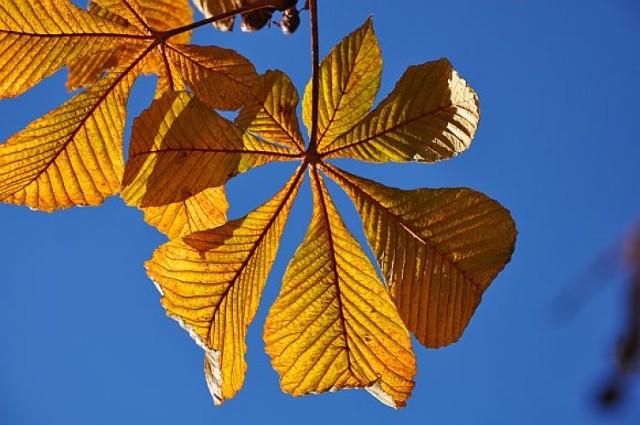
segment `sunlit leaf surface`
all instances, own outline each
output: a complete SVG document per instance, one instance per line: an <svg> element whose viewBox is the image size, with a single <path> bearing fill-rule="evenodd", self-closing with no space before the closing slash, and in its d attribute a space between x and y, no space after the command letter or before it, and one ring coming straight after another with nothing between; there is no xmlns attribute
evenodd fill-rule
<svg viewBox="0 0 640 425"><path fill-rule="evenodd" d="M183 239L170 242L161 247L147 264L149 276L156 282L163 295L162 303L168 314L178 320L205 350L205 371L210 390L216 404L234 396L243 384L246 368L244 357L246 350L245 340L247 329L255 315L264 285L276 255L280 238L303 173L298 172L279 193L266 203L243 218L231 221L221 227L194 233Z"/></svg>
<svg viewBox="0 0 640 425"><path fill-rule="evenodd" d="M281 384L284 391L300 395L352 387L366 388L384 403L393 406L403 406L409 397L414 384L412 379L415 374L415 361L408 333L374 268L357 242L345 227L322 181L316 171L312 171L314 202L313 219L303 242L296 252L285 274L280 295L270 310L265 327L266 350L272 356L272 363L281 376Z"/></svg>
<svg viewBox="0 0 640 425"><path fill-rule="evenodd" d="M379 88L382 68L382 58L377 39L373 30L372 20L370 18L362 27L341 41L322 62L320 68L319 109L318 146L320 151L333 142L335 138L348 130L367 115L374 103L377 92ZM308 83L303 101L304 107L303 119L306 126L311 132L311 104L312 100L311 83Z"/></svg>
<svg viewBox="0 0 640 425"><path fill-rule="evenodd" d="M65 0L3 0L0 4L0 98L18 96L71 61L89 53L116 48L126 43L136 42L135 31L80 9Z"/></svg>
<svg viewBox="0 0 640 425"><path fill-rule="evenodd" d="M471 189L420 189L408 191L390 188L330 167L329 174L343 187L353 200L363 220L365 232L404 321L420 342L429 347L439 347L458 341L480 301L482 293L511 258L516 231L510 213L498 203Z"/></svg>
<svg viewBox="0 0 640 425"><path fill-rule="evenodd" d="M247 131L269 141L285 146L300 152L304 152L304 142L298 126L296 110L298 103L298 93L290 80L283 72L269 71L258 80L252 96L236 119L236 123Z"/></svg>
<svg viewBox="0 0 640 425"><path fill-rule="evenodd" d="M296 90L284 74L271 71L260 77L232 126L190 93L170 94L157 101L135 123L124 194L129 203L143 206L185 199L204 188L223 184L233 175L270 161L299 160L303 163L294 176L296 181L304 170L311 174L314 205L311 223L305 239L289 263L279 295L269 312L264 331L266 349L280 377L283 390L296 396L346 388L365 388L386 405L404 407L414 386L415 362L408 331L427 347L441 347L459 339L480 302L482 294L511 257L517 232L509 212L486 196L468 189L393 189L348 173L326 161L341 156L376 162L417 160L431 162L451 157L468 147L479 119L477 96L445 60L410 67L392 92L377 108L372 107L379 87L382 62L377 40L370 20L338 44L320 66L318 97L315 103L310 82L302 104L304 122L318 144L305 146L298 127ZM242 275L252 273L255 291L262 291L273 257L269 256L266 266L252 261L262 247L256 238L268 231L264 221L240 245L229 229L246 226L260 209L243 219L169 243L155 254L149 273L163 290L165 307L204 342L206 378L216 403L233 396L244 382L243 342L248 321L239 319L223 326L241 326L226 347L234 347L234 361L225 356L221 333L215 333L218 343L207 340L212 329L223 329L221 324L213 325L209 311L217 312L220 299L212 295L235 287L224 275L238 271L236 264L242 262ZM336 181L354 201L385 282L381 281L367 254L345 226L325 186L321 172ZM282 193L287 193L285 212L294 194L286 188L261 208L283 205ZM257 300L254 290L245 290L245 304L253 309ZM313 124L313 107L318 104L318 123ZM227 372L224 361L234 362Z"/></svg>
<svg viewBox="0 0 640 425"><path fill-rule="evenodd" d="M151 107L137 118L134 125L124 186L123 197L128 204L142 207L159 206L184 200L208 188L223 185L232 176L268 162L296 158L286 149L260 140L248 134L217 114L195 96L186 92L169 94L154 102Z"/></svg>
<svg viewBox="0 0 640 425"><path fill-rule="evenodd" d="M182 45L190 40L190 31L184 31L163 39L163 33L192 23L192 10L186 0L92 0L88 11L82 11L65 0L41 0L37 1L7 0L0 8L0 97L17 96L67 63L71 67L67 84L70 89L87 86L86 90L32 124L0 146L0 200L48 211L79 205L99 205L106 197L119 193L125 166L122 151L128 93L140 73L155 73L159 75L158 96L189 87L212 107L225 110L239 108L249 98L256 76L253 66L237 53L220 48ZM153 207L163 207L146 213L147 220L173 235L202 226L220 222L225 216L218 213L227 208L223 190L219 189L197 199L176 198ZM194 207L194 202L212 202L214 193L220 202L200 209ZM149 143L157 137L150 135ZM201 193L207 186L192 194Z"/></svg>
<svg viewBox="0 0 640 425"><path fill-rule="evenodd" d="M328 161L334 158L350 158L369 162L438 161L457 155L469 147L479 122L478 96L445 59L409 67L392 92L375 108L382 70L382 57L371 19L340 42L321 63L318 76L308 84L302 103L302 115L310 140L305 144L297 115L299 96L289 77L277 70L258 76L252 64L236 52L214 46L188 46L193 26L188 0L93 0L86 12L63 0L4 0L0 6L0 97L17 96L64 65L69 65L68 88L86 88L0 145L0 200L48 211L79 205L97 205L119 191L126 202L143 210L145 220L172 238L147 261L147 272L162 293L162 305L205 351L204 375L216 405L235 396L245 381L246 332L255 315L291 209L306 172L312 177L313 213L306 236L288 265L278 298L271 307L264 330L265 346L285 392L301 395L348 388L364 388L390 407L404 407L411 395L416 368L409 332L427 347L441 347L459 340L488 286L511 258L517 233L510 212L486 196L467 188L399 190L345 172ZM236 175L268 163L299 160L301 164L280 192L244 217L228 221L225 184ZM140 74L158 74L157 90L150 107L134 120L126 167L123 158L123 136L129 92ZM362 219L365 234L381 272L382 280L364 249L346 227L325 185L324 175L336 181L352 199ZM282 0L268 9L242 14L242 28L255 29L266 23L275 9L294 11L295 1ZM195 0L206 15L218 15L257 1ZM233 122L215 110L239 110ZM220 29L231 29L232 19L215 22Z"/></svg>
<svg viewBox="0 0 640 425"><path fill-rule="evenodd" d="M177 238L201 230L209 229L224 224L227 219L227 211L229 206L223 187L219 186L206 189L184 200L160 206L144 208L144 220L172 238Z"/></svg>
<svg viewBox="0 0 640 425"><path fill-rule="evenodd" d="M390 95L370 114L321 150L326 158L347 157L373 162L412 161L433 162L449 158L462 152L468 148L477 128L479 117L478 97L475 93L451 66L448 60L444 59L416 66L409 67Z"/></svg>
<svg viewBox="0 0 640 425"><path fill-rule="evenodd" d="M131 87L137 72L133 69L127 72L115 72L86 91L77 95L59 108L30 124L27 128L11 137L6 143L0 146L0 200L16 204L27 205L35 209L50 211L75 205L98 205L107 197L119 192L124 165L122 149L122 138L126 117L126 104Z"/></svg>

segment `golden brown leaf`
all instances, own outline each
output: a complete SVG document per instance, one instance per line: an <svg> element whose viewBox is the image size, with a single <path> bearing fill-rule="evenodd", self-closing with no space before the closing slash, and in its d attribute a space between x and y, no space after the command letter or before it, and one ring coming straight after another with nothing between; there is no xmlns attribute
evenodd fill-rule
<svg viewBox="0 0 640 425"><path fill-rule="evenodd" d="M194 91L219 108L238 107L243 103L255 72L250 63L239 55L221 49L193 47L169 44L163 32L188 25L191 21L191 10L186 0L93 0L89 12L83 11L63 0L43 0L32 5L23 0L9 0L0 7L7 15L0 18L0 52L6 47L0 59L0 95L16 95L29 88L28 78L41 79L66 63L72 62L68 84L70 88L93 84L86 92L80 94L55 111L32 124L0 148L0 172L4 177L0 187L0 200L28 205L33 208L51 210L78 205L95 205L101 203L105 197L117 193L122 177L122 132L128 91L139 73L159 73L158 94L187 89L185 83L191 84ZM163 230L173 233L177 227L190 228L184 214L193 209L201 224L218 222L220 209L207 207L199 212L190 207L197 200L188 198L210 188L221 185L221 183L186 189L151 206L160 207L147 213L148 220L163 223ZM167 56L169 47L175 55L187 58L192 66L172 66ZM169 38L173 42L188 42L191 32L185 31ZM18 67L2 64L2 59L16 54ZM102 80L97 80L113 67L117 68ZM245 157L238 166L250 163ZM168 216L170 210L178 215L172 218ZM194 62L201 68L194 72ZM228 84L235 79L239 84ZM253 146L248 139L246 145Z"/></svg>
<svg viewBox="0 0 640 425"><path fill-rule="evenodd" d="M414 386L415 362L408 333L389 295L380 281L374 268L357 242L345 227L317 171L312 169L314 204L313 218L305 239L296 252L286 271L281 292L271 309L267 318L264 335L267 353L271 356L273 365L280 375L282 389L294 395L300 395L344 388L365 388L384 403L396 407L404 406Z"/></svg>
<svg viewBox="0 0 640 425"><path fill-rule="evenodd" d="M129 28L101 18L78 8L65 0L43 0L34 2L30 0L3 0L0 6L0 98L18 96L63 66L86 54L113 49L126 44L134 43L138 40L136 32Z"/></svg>
<svg viewBox="0 0 640 425"><path fill-rule="evenodd" d="M438 61L409 67L392 92L374 111L348 131L319 151L325 158L348 157L373 162L402 161L416 161L433 162L452 157L468 148L477 128L479 117L479 108L477 95L451 66L448 60L442 59Z"/></svg>
<svg viewBox="0 0 640 425"><path fill-rule="evenodd" d="M126 105L130 89L137 75L136 66L121 72L114 72L86 91L79 94L58 108L32 123L0 146L0 201L16 204L27 205L34 209L50 211L75 205L98 205L107 197L119 192L123 169L122 139L126 117Z"/></svg>
<svg viewBox="0 0 640 425"><path fill-rule="evenodd" d="M74 61L69 64L69 73L66 85L67 89L70 91L89 86L97 81L108 71L117 65L121 52L120 48L107 51L94 53L86 56Z"/></svg>
<svg viewBox="0 0 640 425"><path fill-rule="evenodd" d="M290 80L284 73L277 71L269 71L260 77L252 94L252 98L242 110L234 122L251 133L271 142L285 146L300 152L304 152L304 141L299 129L296 111L298 103L298 93Z"/></svg>
<svg viewBox="0 0 640 425"><path fill-rule="evenodd" d="M149 34L155 31L165 31L170 30L188 25L192 23L192 11L190 6L188 0L90 0L96 5L109 11L115 15L124 18L132 25L138 28L141 32ZM189 42L191 37L191 32L187 31L172 38L172 43L185 44Z"/></svg>
<svg viewBox="0 0 640 425"><path fill-rule="evenodd" d="M141 36L149 36L156 32L161 32L188 25L192 22L192 13L187 0L92 0L89 4L89 9L93 14L108 20L130 28ZM126 45L120 48L93 54L74 61L69 67L70 71L67 85L67 89L72 90L93 83L104 73L113 67L123 54L122 49L128 49ZM183 89L178 80L175 85L170 80L173 75L168 74L168 63L166 59L165 50L167 43L162 43L153 51L149 53L149 59L144 62L143 73L157 73L168 80L161 81L158 98L166 92ZM171 38L171 43L189 43L191 32L185 32Z"/></svg>
<svg viewBox="0 0 640 425"><path fill-rule="evenodd" d="M223 186L210 188L184 200L162 206L144 208L144 219L148 223L169 236L169 238L176 238L190 234L197 231L209 229L220 226L227 221L226 215L229 206Z"/></svg>
<svg viewBox="0 0 640 425"><path fill-rule="evenodd" d="M429 347L438 347L450 344L459 339L480 302L482 294L510 259L514 248L516 234L515 225L509 211L483 194L465 188L404 190L389 188L369 180L355 176L328 165L325 170L341 185L353 200L362 218L365 232L403 320L421 343Z"/></svg>
<svg viewBox="0 0 640 425"><path fill-rule="evenodd" d="M168 314L179 322L205 351L205 373L210 390L216 404L234 396L243 384L246 368L244 357L246 350L245 340L248 327L255 316L263 289L278 249L280 239L292 204L300 184L303 173L299 170L283 189L269 201L246 216L214 229L195 233L181 240L174 240L164 245L155 252L153 259L147 262L148 273L163 294L162 303Z"/></svg>
<svg viewBox="0 0 640 425"><path fill-rule="evenodd" d="M117 65L122 49L126 49L126 45L105 51L101 51L87 55L75 60L68 65L69 71L66 87L70 91L85 87L99 80L103 74ZM131 26L127 20L115 14L91 1L88 8L91 13L107 20L118 24L127 27ZM132 30L136 31L134 27Z"/></svg>
<svg viewBox="0 0 640 425"><path fill-rule="evenodd" d="M379 88L382 68L382 60L377 38L374 32L371 18L364 25L342 40L321 63L320 72L320 79L322 83L319 88L319 114L317 142L320 153L339 136L347 131L366 116L373 105ZM307 129L311 131L311 106L312 100L311 81L306 88L303 104L303 119Z"/></svg>
<svg viewBox="0 0 640 425"><path fill-rule="evenodd" d="M263 142L251 136L221 117L189 92L171 93L156 101L135 120L125 175L122 196L128 204L141 207L162 206L184 200L208 188L224 185L232 176L272 161L290 160L296 157L284 148Z"/></svg>
<svg viewBox="0 0 640 425"><path fill-rule="evenodd" d="M232 50L211 46L167 45L166 49L168 58L175 74L179 75L201 100L214 109L227 110L235 110L242 106L252 93L257 74L251 62Z"/></svg>

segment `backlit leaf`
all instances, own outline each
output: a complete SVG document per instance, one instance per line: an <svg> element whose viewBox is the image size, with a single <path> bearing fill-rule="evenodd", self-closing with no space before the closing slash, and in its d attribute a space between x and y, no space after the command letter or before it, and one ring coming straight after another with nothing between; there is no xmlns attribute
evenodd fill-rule
<svg viewBox="0 0 640 425"><path fill-rule="evenodd" d="M176 238L190 234L197 231L218 227L226 222L226 214L229 206L223 186L207 189L184 200L162 206L144 208L144 217L146 222L155 227L172 238Z"/></svg>
<svg viewBox="0 0 640 425"><path fill-rule="evenodd" d="M408 333L389 295L380 281L374 268L357 242L345 227L316 170L312 169L314 204L313 218L305 239L296 252L287 269L280 294L271 309L267 318L264 335L267 353L271 356L273 365L280 375L283 390L294 395L300 395L344 388L365 388L387 405L402 407L410 396L414 384L412 380L415 373L415 360Z"/></svg>
<svg viewBox="0 0 640 425"><path fill-rule="evenodd" d="M130 28L141 36L148 36L154 33L169 30L187 25L192 22L192 12L187 0L92 0L89 4L89 9L92 13L110 21ZM121 48L103 52L99 52L79 59L70 64L70 69L67 87L71 90L93 83L105 72L112 68L128 47L126 45ZM184 89L177 80L175 85L170 81L173 76L168 69L169 65L166 59L165 50L168 43L162 43L153 51L149 52L149 57L145 62L143 73L157 73L167 80L161 82L160 94L170 91ZM191 36L190 32L186 32L171 38L171 43L188 43Z"/></svg>
<svg viewBox="0 0 640 425"><path fill-rule="evenodd" d="M254 134L273 143L280 144L300 152L304 152L304 142L298 126L298 120L296 110L298 103L298 94L290 80L284 73L277 71L269 71L260 77L252 94L252 98L242 110L235 121L239 126Z"/></svg>
<svg viewBox="0 0 640 425"><path fill-rule="evenodd" d="M78 8L66 0L3 0L0 4L0 98L18 96L65 65L86 54L108 50L123 45L137 42L136 32L129 28L101 18Z"/></svg>
<svg viewBox="0 0 640 425"><path fill-rule="evenodd" d="M98 205L107 197L119 192L124 167L122 148L122 140L126 116L126 106L129 92L137 74L135 67L121 72L114 72L86 91L77 95L60 107L32 123L0 146L0 201L27 205L35 209L50 211L75 205Z"/></svg>
<svg viewBox="0 0 640 425"><path fill-rule="evenodd" d="M66 87L70 91L87 86L99 80L104 73L116 66L122 50L126 48L126 44L106 51L101 51L84 56L68 64L69 72ZM132 26L127 20L120 16L115 14L91 1L88 9L95 15L125 27Z"/></svg>
<svg viewBox="0 0 640 425"><path fill-rule="evenodd" d="M320 76L319 96L318 147L320 151L334 141L336 137L347 131L368 114L375 101L375 97L379 88L382 68L382 58L376 35L373 30L372 22L370 18L363 26L342 40L321 63ZM307 129L311 131L312 94L310 81L306 88L303 104L303 119Z"/></svg>
<svg viewBox="0 0 640 425"><path fill-rule="evenodd" d="M184 200L208 188L224 185L230 178L237 174L272 161L289 160L296 157L284 148L263 142L251 136L221 117L189 92L171 93L156 101L135 120L124 181L123 197L128 204L142 207L161 206Z"/></svg>
<svg viewBox="0 0 640 425"><path fill-rule="evenodd" d="M163 294L162 303L168 314L179 322L205 351L205 372L211 393L217 405L234 396L243 385L246 368L244 357L246 352L245 340L248 327L255 316L263 289L278 249L280 239L294 198L298 190L303 173L299 170L283 189L270 200L243 218L231 221L218 228L195 233L181 240L174 240L164 245L155 252L153 259L147 262L148 273Z"/></svg>
<svg viewBox="0 0 640 425"><path fill-rule="evenodd" d="M188 0L91 0L95 3L122 17L145 32L170 30L188 25L193 22L193 13ZM171 43L180 44L185 44L189 42L191 38L191 32L187 31L171 38Z"/></svg>
<svg viewBox="0 0 640 425"><path fill-rule="evenodd" d="M200 46L176 45L167 45L166 49L168 58L175 71L203 102L207 103L212 108L224 110L235 110L242 106L252 93L257 75L254 67L249 61L234 51L213 46L204 47Z"/></svg>
<svg viewBox="0 0 640 425"><path fill-rule="evenodd" d="M429 347L438 347L447 345L459 339L480 302L482 294L510 259L514 248L516 234L515 225L509 212L498 203L482 194L466 188L401 190L387 187L328 166L327 171L349 194L363 220L364 230L392 293L399 312L408 327L421 343Z"/></svg>
<svg viewBox="0 0 640 425"><path fill-rule="evenodd" d="M475 93L450 65L446 58L438 61L409 67L392 92L372 113L359 123L355 123L353 128L339 137L332 143L320 150L325 158L348 157L371 162L404 161L414 161L433 162L452 157L468 148L477 128L479 117L478 97Z"/></svg>

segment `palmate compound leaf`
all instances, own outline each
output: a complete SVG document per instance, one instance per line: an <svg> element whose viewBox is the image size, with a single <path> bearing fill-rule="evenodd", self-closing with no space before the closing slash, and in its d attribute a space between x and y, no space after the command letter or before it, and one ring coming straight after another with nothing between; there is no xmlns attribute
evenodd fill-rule
<svg viewBox="0 0 640 425"><path fill-rule="evenodd" d="M246 350L245 340L248 327L255 315L266 280L275 258L279 243L291 206L302 180L303 172L299 169L282 190L269 201L243 218L231 221L217 228L194 233L182 239L173 240L159 248L147 265L148 273L163 294L162 303L168 314L179 322L205 351L205 373L211 394L216 404L234 396L243 384L246 368L244 357Z"/></svg>
<svg viewBox="0 0 640 425"><path fill-rule="evenodd" d="M314 204L313 218L305 239L296 252L286 271L281 292L271 309L266 321L264 335L267 353L271 356L273 365L281 376L281 385L284 391L299 395L344 388L365 388L384 403L394 407L404 407L414 385L415 361L408 332L397 312L391 298L378 278L374 268L357 242L344 225L317 171L311 169Z"/></svg>
<svg viewBox="0 0 640 425"><path fill-rule="evenodd" d="M128 92L139 73L159 73L158 94L189 87L214 109L236 109L244 103L256 78L256 73L250 62L233 51L212 47L190 46L175 43L187 42L191 36L188 31L163 39L163 32L191 23L191 10L186 0L93 0L87 13L63 0L34 2L33 6L19 0L11 0L2 8L10 13L9 18L0 18L0 47L7 45L5 58L15 53L20 61L28 54L27 48L51 53L54 69L42 73L48 66L27 69L0 62L0 87L5 87L4 81L16 83L17 75L12 69L18 69L22 76L42 78L66 63L71 62L69 87L91 84L88 89L14 136L0 148L0 200L49 211L79 205L98 205L107 197L119 192L123 175L122 138ZM159 224L160 229L173 236L220 224L226 217L226 202L222 189L207 188L206 193L193 193L194 198L181 200L180 204L156 205L145 215L149 222ZM28 27L26 17L45 21L44 29ZM77 22L78 28L68 23L57 22L65 19ZM54 6L59 6L58 12L47 12ZM97 36L91 25L97 26L100 32ZM40 58L32 54L32 61ZM111 69L106 77L98 79Z"/></svg>
<svg viewBox="0 0 640 425"><path fill-rule="evenodd" d="M153 105L162 112L152 120L142 117L151 129L160 125L169 128L155 143L155 147L142 149L150 167L140 181L138 199L154 198L153 169L169 169L176 180L194 183L202 175L221 174L209 184L221 184L227 176L270 160L302 160L299 172L310 169L314 199L314 213L307 235L288 266L281 292L268 316L264 335L267 350L285 391L296 395L352 387L366 388L386 404L402 407L412 391L415 363L406 326L427 346L440 346L455 341L462 333L485 289L510 258L515 239L515 227L507 210L483 195L467 189L421 189L410 191L388 188L374 182L351 175L326 162L334 156L351 155L358 159L381 161L417 160L432 161L448 158L467 148L479 120L477 97L445 60L411 67L388 98L367 115L379 85L379 54L370 21L339 44L321 64L318 106L319 126L309 122L315 102L309 93L303 103L303 113L317 143L318 153L310 146L304 153L295 113L298 97L289 80L281 73L270 72L258 79L256 94L240 112L234 127L219 132L225 140L239 128L244 129L243 149L233 150L231 162L216 154L210 161L189 162L189 157L203 152L178 154L203 139L191 130L193 123L211 121L207 126L217 126L218 119L185 94L164 98ZM363 250L348 232L329 196L318 170L322 171L348 191L363 219L365 230L387 285L382 284ZM200 246L189 236L181 242L171 242L170 246L190 246L187 252L173 251L170 259L163 257L162 272L150 272L161 287L172 282L167 276L180 274L187 264L198 264L197 281L217 282L219 257L209 270L207 252L215 246L200 238ZM224 393L224 367L219 371L220 354L209 346L205 372L217 402L238 390ZM217 302L198 297L196 305L181 304L180 320L214 309ZM269 147L267 156L257 161L256 152L240 152L256 140ZM153 165L154 155L175 148L165 166ZM252 271L264 286L265 269ZM373 76L354 77L368 66ZM356 129L366 138L349 139ZM246 303L253 306L255 295L245 295ZM181 183L182 188L170 187L174 195L188 185ZM224 242L216 239L215 249L222 250ZM237 256L251 256L251 250L240 251ZM353 145L343 143L346 139L359 142ZM155 265L160 253L149 263ZM245 160L251 166L238 166Z"/></svg>

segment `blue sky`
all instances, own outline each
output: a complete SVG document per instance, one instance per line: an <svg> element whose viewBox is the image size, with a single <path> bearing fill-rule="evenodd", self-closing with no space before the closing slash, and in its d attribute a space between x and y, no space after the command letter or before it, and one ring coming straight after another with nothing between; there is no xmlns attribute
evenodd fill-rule
<svg viewBox="0 0 640 425"><path fill-rule="evenodd" d="M52 214L33 212L23 207L0 205L0 283L3 289L0 317L0 424L191 424L271 422L321 424L361 420L366 423L497 424L561 424L638 423L640 391L635 391L625 412L604 417L590 404L595 390L610 369L612 347L620 324L624 280L612 280L564 327L553 323L550 311L554 298L610 245L620 240L640 216L638 181L639 139L635 129L640 111L640 6L633 0L585 1L474 0L441 2L365 0L325 1L320 4L321 49L325 55L336 42L373 15L385 62L380 100L388 93L407 66L446 57L480 95L482 122L471 149L457 158L436 164L375 165L345 162L345 168L399 188L470 186L498 200L513 212L520 233L513 261L491 286L461 341L445 349L427 350L415 344L418 361L417 386L406 409L394 412L360 390L298 398L283 394L263 348L261 331L268 308L275 298L288 260L304 236L310 213L310 190L304 189L296 203L256 319L249 332L248 376L241 394L218 409L212 406L202 374L202 352L179 326L165 316L156 290L144 273L143 263L166 238L143 222L141 213L114 197L99 208L73 209ZM260 71L280 68L289 74L301 92L310 75L308 19L305 15L299 32L285 39L276 28L257 35L221 34L208 27L197 31L194 42L232 47L252 59ZM0 141L66 100L65 69L18 99L0 101ZM275 163L236 178L229 185L232 218L241 216L279 190L293 167ZM360 221L343 193L329 186L352 232L363 241ZM151 101L153 79L147 79L136 86L130 106L132 118Z"/></svg>

